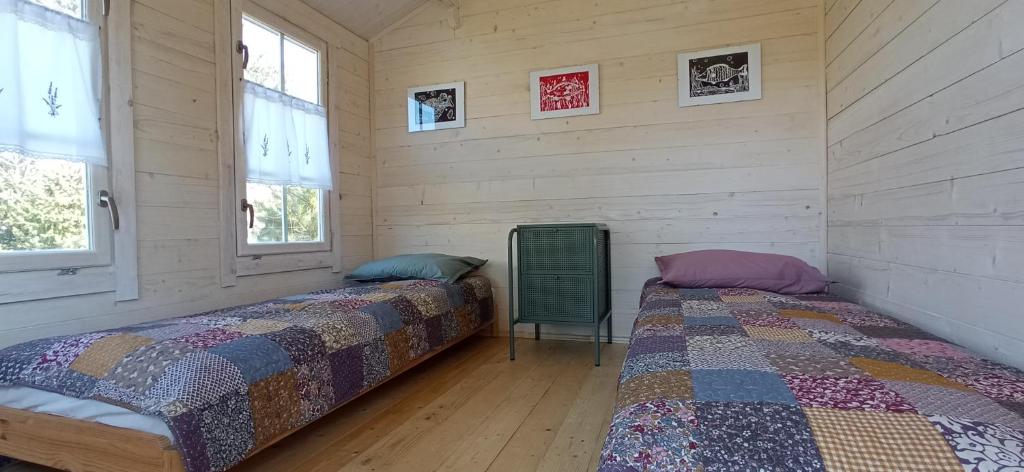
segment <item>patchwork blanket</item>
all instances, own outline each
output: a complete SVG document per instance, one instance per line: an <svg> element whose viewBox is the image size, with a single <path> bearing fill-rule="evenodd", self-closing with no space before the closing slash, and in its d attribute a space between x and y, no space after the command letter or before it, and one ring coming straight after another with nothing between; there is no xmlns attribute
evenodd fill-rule
<svg viewBox="0 0 1024 472"><path fill-rule="evenodd" d="M676 289L652 280L646 286L621 375L614 416L602 453L600 471L927 471L931 472L1021 470L1024 464L1024 372L983 359L914 327L829 295L791 296L746 289Z"/></svg>
<svg viewBox="0 0 1024 472"><path fill-rule="evenodd" d="M159 415L167 424L190 472L223 471L281 434L317 419L336 406L377 385L431 351L487 325L493 318L492 291L487 279L473 275L455 284L421 281L362 284L196 315L86 334L37 340L0 350L0 385L20 385L110 403L147 415Z"/></svg>

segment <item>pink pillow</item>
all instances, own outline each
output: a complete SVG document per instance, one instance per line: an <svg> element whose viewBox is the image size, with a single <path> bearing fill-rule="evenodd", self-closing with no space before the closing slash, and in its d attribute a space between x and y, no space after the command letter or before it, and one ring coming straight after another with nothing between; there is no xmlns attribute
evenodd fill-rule
<svg viewBox="0 0 1024 472"><path fill-rule="evenodd" d="M657 257L655 259L664 282L677 287L686 288L747 288L764 290L785 294L799 294L823 292L827 286L827 281L820 271L795 257L773 254L725 250L704 250Z"/></svg>

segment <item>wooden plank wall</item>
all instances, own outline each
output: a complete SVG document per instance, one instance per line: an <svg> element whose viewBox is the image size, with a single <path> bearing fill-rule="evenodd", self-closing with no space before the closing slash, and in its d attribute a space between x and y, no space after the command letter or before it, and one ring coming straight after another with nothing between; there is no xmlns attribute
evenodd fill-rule
<svg viewBox="0 0 1024 472"><path fill-rule="evenodd" d="M485 272L495 283L503 321L506 315L506 234L518 223L585 221L608 223L612 230L613 297L616 337L628 337L643 281L657 274L653 256L703 248L745 249L793 254L823 268L824 186L823 4L821 0L608 0L462 0L460 29L450 29L448 9L430 1L407 19L371 41L373 53L374 148L376 164L374 255L435 251L489 257ZM681 109L677 105L676 53L758 41L763 44L764 100ZM600 115L531 121L527 73L533 70L588 63L599 63L602 109ZM465 80L467 126L461 129L409 134L406 129L406 87Z"/></svg>
<svg viewBox="0 0 1024 472"><path fill-rule="evenodd" d="M310 6L341 23L345 27L354 33L362 37L372 37L394 23L400 20L426 1L438 1L436 0L303 0Z"/></svg>
<svg viewBox="0 0 1024 472"><path fill-rule="evenodd" d="M1024 72L1024 30L1020 26L1024 0L835 0L826 15L826 59L828 131L828 257L831 278L840 281L839 291L998 359L1024 368L1024 332L1020 304L1024 297Z"/></svg>
<svg viewBox="0 0 1024 472"><path fill-rule="evenodd" d="M116 303L112 293L59 298L31 302L0 304L0 346L32 338L117 326L239 304L336 285L340 276L328 268L239 278L236 287L220 288L220 252L219 191L218 177L213 2L225 0L136 0L132 5L134 84L135 156L138 212L140 300ZM331 84L331 93L342 93L341 107L331 112L341 113L341 195L344 267L349 269L372 255L370 130L369 109L369 50L366 42L352 35L345 49L336 50L339 83ZM301 5L291 0L273 3L282 8Z"/></svg>

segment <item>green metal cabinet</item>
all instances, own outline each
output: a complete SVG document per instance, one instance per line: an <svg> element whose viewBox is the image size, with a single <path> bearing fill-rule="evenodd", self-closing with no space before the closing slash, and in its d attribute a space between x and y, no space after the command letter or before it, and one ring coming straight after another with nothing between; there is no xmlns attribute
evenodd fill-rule
<svg viewBox="0 0 1024 472"><path fill-rule="evenodd" d="M515 359L515 338L512 334L516 323L535 323L535 338L540 339L540 324L584 325L593 327L595 347L595 365L600 365L600 323L606 320L608 343L612 340L611 327L609 229L603 224L582 223L576 224L520 225L510 231L508 240L510 359ZM516 299L519 303L518 317L514 315Z"/></svg>

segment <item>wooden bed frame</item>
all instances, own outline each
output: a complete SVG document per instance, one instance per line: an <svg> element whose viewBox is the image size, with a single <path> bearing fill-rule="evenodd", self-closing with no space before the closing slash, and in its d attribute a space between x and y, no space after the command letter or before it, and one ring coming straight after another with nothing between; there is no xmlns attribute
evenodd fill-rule
<svg viewBox="0 0 1024 472"><path fill-rule="evenodd" d="M159 435L82 420L10 408L0 407L0 455L24 461L73 472L185 472L184 462L179 452L167 438ZM390 376L385 383L460 342L478 334L489 335L494 320L475 330L429 352ZM253 451L246 457L251 457L302 428L303 426L281 434ZM324 417L377 388L375 387L364 391L332 409Z"/></svg>

